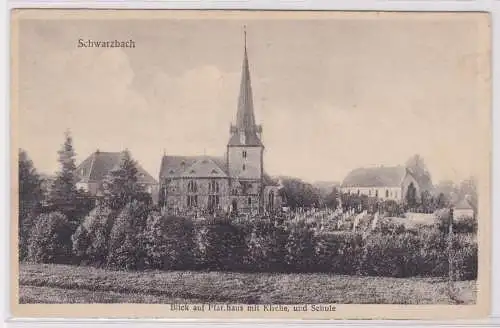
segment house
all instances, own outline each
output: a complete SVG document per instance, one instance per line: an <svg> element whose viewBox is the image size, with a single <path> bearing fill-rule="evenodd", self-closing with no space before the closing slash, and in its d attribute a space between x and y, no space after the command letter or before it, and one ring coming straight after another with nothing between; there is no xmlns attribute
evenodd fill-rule
<svg viewBox="0 0 500 328"><path fill-rule="evenodd" d="M419 174L414 172L410 169L403 166L393 166L389 167L383 166L378 167L362 168L358 168L350 172L346 177L342 183L341 188L342 193L364 195L371 197L375 197L381 200L393 200L399 202L404 201L408 192L414 192L417 201L420 197L423 191L432 191L432 183L428 174Z"/></svg>
<svg viewBox="0 0 500 328"><path fill-rule="evenodd" d="M103 152L96 150L77 167L78 181L76 185L78 189L86 191L92 196L99 197L102 193L102 184L107 175L114 169L119 167L122 157L123 152ZM138 181L152 197L154 203L156 203L158 199L158 182L147 172L139 165L137 165L138 174L137 177Z"/></svg>
<svg viewBox="0 0 500 328"><path fill-rule="evenodd" d="M180 211L190 210L225 211L252 213L261 213L265 211L274 211L281 207L281 199L279 195L280 184L269 177L264 171L264 146L261 138L262 126L257 125L255 121L249 63L248 59L245 33L245 42L240 89L235 125L231 125L229 139L223 156L182 156L164 155L161 161L159 177L160 185L160 204L165 210Z"/></svg>
<svg viewBox="0 0 500 328"><path fill-rule="evenodd" d="M465 198L464 198L455 205L453 207L453 219L474 218L475 216L475 212L474 208L469 201Z"/></svg>

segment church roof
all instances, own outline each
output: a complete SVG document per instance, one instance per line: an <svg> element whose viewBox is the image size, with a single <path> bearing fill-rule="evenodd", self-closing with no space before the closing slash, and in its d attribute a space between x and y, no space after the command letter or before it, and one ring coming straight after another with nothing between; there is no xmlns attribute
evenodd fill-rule
<svg viewBox="0 0 500 328"><path fill-rule="evenodd" d="M341 187L400 187L403 179L406 173L405 167L401 166L395 166L393 167L382 167L362 168L358 168L350 172L344 180Z"/></svg>
<svg viewBox="0 0 500 328"><path fill-rule="evenodd" d="M77 174L79 174L80 179L86 182L99 182L103 180L109 172L115 168L119 167L122 157L122 152L106 152L96 151L84 160L77 168ZM137 163L138 177L138 182L148 184L156 184L157 182L153 177L138 164Z"/></svg>
<svg viewBox="0 0 500 328"><path fill-rule="evenodd" d="M192 177L227 177L227 168L225 157L205 156L163 156L160 168L160 179L166 178L185 177L189 176Z"/></svg>

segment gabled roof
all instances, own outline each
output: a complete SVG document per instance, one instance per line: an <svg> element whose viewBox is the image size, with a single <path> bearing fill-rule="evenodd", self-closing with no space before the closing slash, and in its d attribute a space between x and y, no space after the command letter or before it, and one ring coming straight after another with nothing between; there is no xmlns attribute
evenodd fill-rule
<svg viewBox="0 0 500 328"><path fill-rule="evenodd" d="M465 210L463 209L468 209L472 210L474 209L472 205L465 199L462 199L461 201L457 203L454 207L456 209Z"/></svg>
<svg viewBox="0 0 500 328"><path fill-rule="evenodd" d="M406 173L405 167L401 166L388 167L382 166L381 167L363 168L359 168L354 170L349 173L342 183L342 187L400 187L403 179Z"/></svg>
<svg viewBox="0 0 500 328"><path fill-rule="evenodd" d="M122 157L122 152L106 152L96 151L84 160L77 168L77 174L79 174L81 180L87 182L99 182L105 179L111 170L119 167ZM148 184L157 184L157 181L137 163L138 177L138 182Z"/></svg>
<svg viewBox="0 0 500 328"><path fill-rule="evenodd" d="M160 179L169 178L174 178L186 176L199 177L215 177L213 176L227 177L226 161L224 157L206 156L163 156L160 169Z"/></svg>

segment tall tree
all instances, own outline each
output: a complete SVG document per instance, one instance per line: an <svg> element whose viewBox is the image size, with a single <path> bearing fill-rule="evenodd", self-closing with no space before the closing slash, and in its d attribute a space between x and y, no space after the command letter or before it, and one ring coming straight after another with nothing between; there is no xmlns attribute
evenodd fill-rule
<svg viewBox="0 0 500 328"><path fill-rule="evenodd" d="M58 171L48 196L49 203L65 213L74 209L77 203L78 194L76 186L77 179L75 159L76 154L73 145L73 141L70 133L68 130L65 134L65 141L58 153L58 160L60 164L60 170Z"/></svg>
<svg viewBox="0 0 500 328"><path fill-rule="evenodd" d="M138 183L138 176L137 178L138 171L136 162L133 159L129 151L123 151L121 160L119 166L113 169L107 176L103 184L104 201L113 209L118 209L134 200L140 199L144 192L144 188Z"/></svg>
<svg viewBox="0 0 500 328"><path fill-rule="evenodd" d="M405 197L406 203L410 208L410 209L415 207L417 202L417 195L415 186L411 182L407 189L407 191Z"/></svg>
<svg viewBox="0 0 500 328"><path fill-rule="evenodd" d="M35 168L32 162L25 151L19 148L18 166L19 182L19 218L18 222L19 226L19 255L20 259L24 259L27 254L28 240L33 224L34 219L38 214L39 209L43 196L40 177Z"/></svg>

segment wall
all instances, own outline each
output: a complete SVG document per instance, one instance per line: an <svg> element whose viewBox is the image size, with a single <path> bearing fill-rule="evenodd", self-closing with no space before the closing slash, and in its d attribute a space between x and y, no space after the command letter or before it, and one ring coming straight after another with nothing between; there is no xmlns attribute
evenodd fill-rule
<svg viewBox="0 0 500 328"><path fill-rule="evenodd" d="M377 197L382 200L391 200L400 201L402 196L402 191L400 187L342 187L341 190L344 194L345 193L357 194L359 189L359 195L365 195L371 197ZM390 194L386 198L386 190Z"/></svg>
<svg viewBox="0 0 500 328"><path fill-rule="evenodd" d="M229 176L234 177L238 177L244 179L261 179L262 171L262 163L263 147L228 147ZM243 151L246 151L246 158L243 157ZM246 167L243 170L243 164Z"/></svg>
<svg viewBox="0 0 500 328"><path fill-rule="evenodd" d="M229 185L227 178L199 178L195 179L183 178L178 178L174 179L171 179L167 189L167 207L173 209L186 209L188 204L188 195L196 195L198 199L198 204L197 208L202 209L208 208L208 203L209 195L219 195L219 208L223 209L227 209L228 205ZM217 181L219 185L219 192L215 193L209 192L209 184L212 180ZM197 188L196 193L188 192L188 186L190 180L196 182Z"/></svg>

